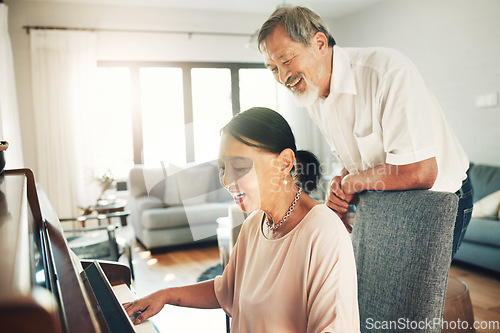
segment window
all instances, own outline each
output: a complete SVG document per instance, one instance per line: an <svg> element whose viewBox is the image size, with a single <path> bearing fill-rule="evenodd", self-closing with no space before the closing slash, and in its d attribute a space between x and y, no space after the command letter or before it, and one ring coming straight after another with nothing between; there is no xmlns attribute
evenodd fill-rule
<svg viewBox="0 0 500 333"><path fill-rule="evenodd" d="M193 97L193 125L195 162L200 163L214 160L218 158L218 153L220 141L220 129L231 119L232 115L231 80L231 74L229 69L225 68L195 68L191 70Z"/></svg>
<svg viewBox="0 0 500 333"><path fill-rule="evenodd" d="M143 164L151 164L153 165L159 161L168 161L180 165L185 164L186 160L186 152L184 110L182 83L182 68L163 68L151 67L151 68L140 68L140 92L142 123L142 136L143 140L142 157Z"/></svg>
<svg viewBox="0 0 500 333"><path fill-rule="evenodd" d="M217 159L220 139L220 129L231 119L232 115L254 106L264 106L277 109L276 84L270 72L261 64L219 63L175 63L109 62L99 62L99 117L103 120L95 133L95 141L101 143L102 149L96 150L94 168L101 170L110 169L115 176L125 178L134 163L160 166L161 162L182 165L193 162L200 163Z"/></svg>
<svg viewBox="0 0 500 333"><path fill-rule="evenodd" d="M98 68L96 74L97 78L96 87L97 99L96 108L93 110L88 110L89 114L88 126L91 126L91 135L85 139L91 147L93 171L93 177L100 177L109 170L117 177L127 177L129 171L133 165L133 152L130 87L130 73L129 68L119 67L113 68Z"/></svg>
<svg viewBox="0 0 500 333"><path fill-rule="evenodd" d="M245 69L239 69L240 99L241 110L245 110L257 106L267 107L277 111L277 85L271 71L267 69Z"/></svg>

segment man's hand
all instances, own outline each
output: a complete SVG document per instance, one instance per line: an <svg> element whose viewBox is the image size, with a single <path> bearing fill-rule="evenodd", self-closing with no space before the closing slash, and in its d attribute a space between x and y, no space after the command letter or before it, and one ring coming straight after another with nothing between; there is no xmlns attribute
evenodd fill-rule
<svg viewBox="0 0 500 333"><path fill-rule="evenodd" d="M326 205L334 211L341 219L349 232L352 232L352 228L348 221L348 212L350 203L354 201L355 193L350 194L346 194L342 188L341 184L343 176L337 176L332 179L329 185L328 192L326 198Z"/></svg>
<svg viewBox="0 0 500 333"><path fill-rule="evenodd" d="M342 189L346 195L353 195L358 192L360 192L364 190L363 186L364 184L360 179L359 174L347 174L342 180L340 185Z"/></svg>
<svg viewBox="0 0 500 333"><path fill-rule="evenodd" d="M344 213L348 211L349 203L349 197L343 190L341 186L342 178L341 176L335 176L331 181L329 185L329 190L326 197L326 205L333 210L340 216Z"/></svg>

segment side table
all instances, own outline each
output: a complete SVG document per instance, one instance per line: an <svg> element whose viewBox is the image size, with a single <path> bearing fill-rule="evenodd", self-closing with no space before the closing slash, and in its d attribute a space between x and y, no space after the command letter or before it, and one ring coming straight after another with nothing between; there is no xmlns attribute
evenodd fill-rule
<svg viewBox="0 0 500 333"><path fill-rule="evenodd" d="M117 199L111 202L106 200L98 201L97 204L93 207L93 211L100 215L103 214L109 215L107 216L108 224L111 224L110 220L113 216L108 214L125 211L126 201L122 199ZM127 225L127 215L119 215L121 221L121 225L123 226Z"/></svg>
<svg viewBox="0 0 500 333"><path fill-rule="evenodd" d="M444 325L441 331L443 333L448 333L459 332L463 333L468 332L475 333L474 324L474 315L468 287L465 282L455 277L449 277L447 287L443 313L443 321L446 322L446 328ZM461 322L462 327L456 327Z"/></svg>

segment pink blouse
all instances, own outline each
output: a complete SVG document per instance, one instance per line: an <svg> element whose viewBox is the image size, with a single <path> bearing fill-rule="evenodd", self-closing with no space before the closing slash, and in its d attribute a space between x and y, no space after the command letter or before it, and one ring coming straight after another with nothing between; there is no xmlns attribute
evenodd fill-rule
<svg viewBox="0 0 500 333"><path fill-rule="evenodd" d="M215 278L215 292L218 302L227 314L232 317L231 332L273 332L340 332L345 333L360 332L355 262L351 240L341 220L325 205L315 205L298 225L282 238L275 240L266 239L262 231L263 210L252 213L244 223L228 264L222 275Z"/></svg>

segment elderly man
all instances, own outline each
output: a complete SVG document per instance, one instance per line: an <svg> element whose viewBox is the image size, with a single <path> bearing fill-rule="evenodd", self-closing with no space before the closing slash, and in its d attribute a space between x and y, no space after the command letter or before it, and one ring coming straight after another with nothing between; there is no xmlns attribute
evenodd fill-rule
<svg viewBox="0 0 500 333"><path fill-rule="evenodd" d="M258 37L258 46L265 59L266 66L273 72L275 79L289 89L299 104L308 107L310 115L343 165L342 173L332 179L326 200L328 206L345 220L346 212L356 193L365 190L399 190L428 189L455 193L460 197L454 234L453 256L457 250L469 222L472 209L472 189L466 174L469 164L468 159L460 144L448 125L436 100L429 91L418 71L408 58L395 50L380 48L341 48L337 46L324 21L310 9L298 6L278 8L261 27Z"/></svg>

